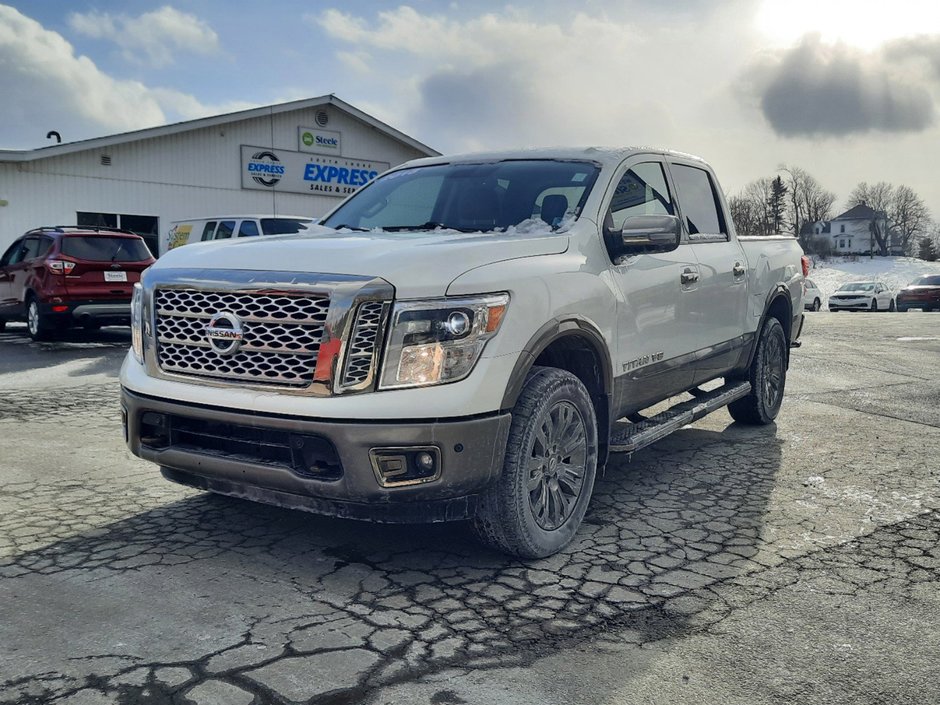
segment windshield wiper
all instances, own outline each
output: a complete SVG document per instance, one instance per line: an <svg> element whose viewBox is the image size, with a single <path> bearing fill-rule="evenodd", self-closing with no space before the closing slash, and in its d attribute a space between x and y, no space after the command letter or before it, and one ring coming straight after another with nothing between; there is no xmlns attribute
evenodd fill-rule
<svg viewBox="0 0 940 705"><path fill-rule="evenodd" d="M370 229L359 227L353 226L346 224L342 224L335 226L331 226L334 230L338 230L345 229L360 232L368 232Z"/></svg>
<svg viewBox="0 0 940 705"><path fill-rule="evenodd" d="M401 225L383 226L381 229L385 231L413 231L443 229L469 233L472 232L479 232L479 229L473 228L463 228L445 224L434 221L429 221L419 225Z"/></svg>

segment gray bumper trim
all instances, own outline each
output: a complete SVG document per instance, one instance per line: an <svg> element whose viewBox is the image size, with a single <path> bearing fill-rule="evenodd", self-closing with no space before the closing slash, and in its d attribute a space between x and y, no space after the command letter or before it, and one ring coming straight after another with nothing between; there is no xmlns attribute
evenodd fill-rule
<svg viewBox="0 0 940 705"><path fill-rule="evenodd" d="M395 422L375 421L338 421L252 413L150 398L123 389L121 402L127 414L127 441L132 453L183 475L171 479L223 493L324 514L389 521L432 521L466 517L473 503L465 500L481 491L498 477L502 467L511 418L509 413L476 418ZM288 468L237 458L219 456L182 447L152 448L141 443L141 415L149 411L265 429L275 429L319 436L332 442L342 463L342 476L337 480L305 478ZM440 449L441 470L439 479L419 485L382 488L375 477L369 452L373 448L408 447L434 446ZM434 503L453 503L460 498L463 509L457 517L452 509L441 515ZM425 511L414 503L430 503Z"/></svg>

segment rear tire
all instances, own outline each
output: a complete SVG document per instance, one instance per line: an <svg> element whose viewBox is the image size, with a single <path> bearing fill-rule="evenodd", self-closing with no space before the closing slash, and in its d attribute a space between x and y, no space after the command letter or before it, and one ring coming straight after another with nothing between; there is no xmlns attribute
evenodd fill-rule
<svg viewBox="0 0 940 705"><path fill-rule="evenodd" d="M895 301L892 299L889 304L888 311L893 313L896 309Z"/></svg>
<svg viewBox="0 0 940 705"><path fill-rule="evenodd" d="M590 395L581 381L572 373L556 368L535 367L529 374L512 412L512 419L502 473L496 482L484 492L472 523L475 534L484 543L507 554L528 559L549 556L563 549L574 537L583 519L592 494L597 469L598 441L596 414Z"/></svg>
<svg viewBox="0 0 940 705"><path fill-rule="evenodd" d="M871 303L870 311L875 312L879 311L878 307L877 300L873 299Z"/></svg>
<svg viewBox="0 0 940 705"><path fill-rule="evenodd" d="M35 341L44 341L51 339L51 326L47 317L41 313L38 300L32 295L27 302L27 328L30 338Z"/></svg>
<svg viewBox="0 0 940 705"><path fill-rule="evenodd" d="M812 311L817 312L821 310L821 302L818 298L814 300L814 305L813 303Z"/></svg>
<svg viewBox="0 0 940 705"><path fill-rule="evenodd" d="M729 404L728 411L734 420L747 425L766 425L772 423L778 414L782 403L786 379L786 339L782 325L776 318L767 318L762 329L748 374L752 389L750 394Z"/></svg>

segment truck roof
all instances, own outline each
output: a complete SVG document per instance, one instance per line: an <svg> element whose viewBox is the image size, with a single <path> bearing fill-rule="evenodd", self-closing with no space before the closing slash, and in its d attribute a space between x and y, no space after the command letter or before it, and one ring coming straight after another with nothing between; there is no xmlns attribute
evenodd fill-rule
<svg viewBox="0 0 940 705"><path fill-rule="evenodd" d="M678 151L652 147L609 147L589 146L587 147L558 147L519 149L447 155L413 160L406 163L407 166L439 164L462 162L497 161L512 159L550 159L595 161L605 166L614 166L629 156L642 153L676 157L706 163L699 157Z"/></svg>

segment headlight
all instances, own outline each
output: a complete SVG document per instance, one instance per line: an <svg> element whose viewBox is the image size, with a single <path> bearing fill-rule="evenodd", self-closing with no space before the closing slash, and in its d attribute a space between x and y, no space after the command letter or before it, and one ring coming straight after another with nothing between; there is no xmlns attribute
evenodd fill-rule
<svg viewBox="0 0 940 705"><path fill-rule="evenodd" d="M142 326L143 322L143 289L139 282L134 284L131 305L132 351L137 362L143 364L144 358Z"/></svg>
<svg viewBox="0 0 940 705"><path fill-rule="evenodd" d="M487 341L498 331L509 301L509 294L502 293L475 297L459 298L397 303L393 310L389 336L379 388L384 389L425 386L457 381L469 375L479 358Z"/></svg>

